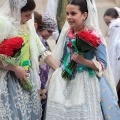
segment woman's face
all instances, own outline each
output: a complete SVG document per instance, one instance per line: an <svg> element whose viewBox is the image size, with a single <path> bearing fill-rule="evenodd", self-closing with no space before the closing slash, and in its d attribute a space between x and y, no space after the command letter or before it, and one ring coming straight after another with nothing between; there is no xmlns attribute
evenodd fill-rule
<svg viewBox="0 0 120 120"><path fill-rule="evenodd" d="M32 14L34 10L33 11L29 11L23 12L21 14L21 23L25 24L28 20L32 18Z"/></svg>
<svg viewBox="0 0 120 120"><path fill-rule="evenodd" d="M82 14L80 10L79 11L79 6L68 4L66 8L66 12L67 16L66 18L70 26L71 27L75 30L80 30L80 29L84 24L84 22L87 16L87 12L86 12Z"/></svg>
<svg viewBox="0 0 120 120"><path fill-rule="evenodd" d="M113 18L110 16L104 16L104 20L108 27L109 27L110 24L112 20L116 19L114 18Z"/></svg>
<svg viewBox="0 0 120 120"><path fill-rule="evenodd" d="M41 31L40 30L40 34L43 38L43 39L47 40L50 36L52 36L53 31L52 33L52 31L49 31L45 29Z"/></svg>

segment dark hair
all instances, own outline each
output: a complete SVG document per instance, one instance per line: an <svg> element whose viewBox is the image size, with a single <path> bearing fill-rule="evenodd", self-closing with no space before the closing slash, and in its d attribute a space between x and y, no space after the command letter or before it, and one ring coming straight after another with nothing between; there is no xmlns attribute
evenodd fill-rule
<svg viewBox="0 0 120 120"><path fill-rule="evenodd" d="M112 8L110 8L106 10L104 14L104 18L106 16L111 16L113 18L118 18L119 16L119 15L116 9Z"/></svg>
<svg viewBox="0 0 120 120"><path fill-rule="evenodd" d="M42 15L35 11L34 12L34 22L38 24L37 30L42 30L44 25L44 23L42 19Z"/></svg>
<svg viewBox="0 0 120 120"><path fill-rule="evenodd" d="M72 5L77 5L78 6L80 11L81 11L81 13L87 12L88 14L88 9L86 0L72 0L68 3Z"/></svg>
<svg viewBox="0 0 120 120"><path fill-rule="evenodd" d="M27 2L25 6L21 9L21 14L23 12L30 11L34 10L36 6L35 1L33 0L27 0Z"/></svg>

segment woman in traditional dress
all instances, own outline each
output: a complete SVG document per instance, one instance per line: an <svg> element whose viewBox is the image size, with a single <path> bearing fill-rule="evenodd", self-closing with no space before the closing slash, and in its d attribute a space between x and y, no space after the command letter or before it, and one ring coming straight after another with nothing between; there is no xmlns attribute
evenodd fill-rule
<svg viewBox="0 0 120 120"><path fill-rule="evenodd" d="M46 120L104 120L119 120L120 115L120 111L117 102L117 96L114 82L113 77L110 70L108 58L107 56L106 45L104 38L103 38L97 23L96 14L90 0L71 0L66 8L67 20L69 25L65 25L63 28L57 44L53 53L54 58L60 67L54 72L50 71L51 78L49 82L48 91L48 98L47 105ZM86 31L94 35L100 39L100 45L94 51L83 53L84 55L74 52L74 50L68 47L68 43L73 39L76 39L76 34L81 32ZM71 80L65 80L61 75L64 70L68 70L67 65L71 60L75 61L77 64L74 69ZM95 72L95 75L91 77L89 73L89 67ZM72 72L71 70L67 72Z"/></svg>
<svg viewBox="0 0 120 120"><path fill-rule="evenodd" d="M41 105L37 90L40 89L39 70L39 65L38 61L39 55L41 55L44 61L50 65L53 69L57 69L57 66L51 56L51 53L44 47L36 33L34 26L34 22L31 18L36 5L34 0L7 0L6 2L0 10L0 45L5 40L9 39L14 38L17 36L22 38L24 42L24 46L22 46L22 49L20 55L21 56L18 61L19 61L19 65L9 64L9 61L4 61L0 55L0 106L1 120L40 120L42 111L41 109ZM32 85L32 89L28 91L27 87L24 87L24 85L27 86L29 81ZM26 63L24 68L22 66L25 61L27 61L27 65ZM5 51L8 52L10 51Z"/></svg>

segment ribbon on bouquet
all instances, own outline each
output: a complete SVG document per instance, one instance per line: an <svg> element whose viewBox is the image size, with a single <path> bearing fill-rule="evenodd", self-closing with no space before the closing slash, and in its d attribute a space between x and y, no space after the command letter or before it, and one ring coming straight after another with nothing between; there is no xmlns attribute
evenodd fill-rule
<svg viewBox="0 0 120 120"><path fill-rule="evenodd" d="M26 60L22 62L22 67L29 66L30 68L31 65L30 60Z"/></svg>
<svg viewBox="0 0 120 120"><path fill-rule="evenodd" d="M72 75L72 70L69 69L68 66L67 60L70 55L70 53L68 53L65 57L63 61L63 65L64 65L66 71L71 75Z"/></svg>
<svg viewBox="0 0 120 120"><path fill-rule="evenodd" d="M25 90L30 91L31 91L33 87L30 80L29 81L29 76L27 77L28 83L27 85L23 79L22 82L22 86ZM31 65L30 60L26 60L22 62L22 67L28 66L31 67ZM28 74L29 74L29 73L28 72Z"/></svg>
<svg viewBox="0 0 120 120"><path fill-rule="evenodd" d="M63 61L63 65L64 65L66 71L67 71L71 76L73 71L69 69L68 65L67 60L70 55L70 53L66 55ZM74 47L76 53L81 54L85 57L83 58L87 58L84 56L86 55L78 51L76 44L76 40L74 39L72 39L71 42ZM95 74L93 70L91 68L87 67L88 74L92 77L96 75ZM85 67L83 66L79 67L78 66L76 70L81 72L82 71L83 71Z"/></svg>

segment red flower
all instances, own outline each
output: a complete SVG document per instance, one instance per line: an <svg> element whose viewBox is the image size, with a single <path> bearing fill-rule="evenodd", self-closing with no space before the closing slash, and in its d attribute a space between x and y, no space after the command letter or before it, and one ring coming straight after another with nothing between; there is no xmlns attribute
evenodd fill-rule
<svg viewBox="0 0 120 120"><path fill-rule="evenodd" d="M68 38L71 39L75 39L75 36L74 31L71 27L67 34Z"/></svg>
<svg viewBox="0 0 120 120"><path fill-rule="evenodd" d="M100 38L99 38L93 34L88 31L82 31L78 33L77 36L85 41L89 43L96 48L101 42Z"/></svg>
<svg viewBox="0 0 120 120"><path fill-rule="evenodd" d="M71 50L72 48L72 43L69 41L67 44L67 48L68 46Z"/></svg>
<svg viewBox="0 0 120 120"><path fill-rule="evenodd" d="M6 39L1 43L0 44L0 54L3 54L9 56L13 56L14 55L14 51L15 52L21 48L23 41L24 40L20 37L13 37L15 38Z"/></svg>

